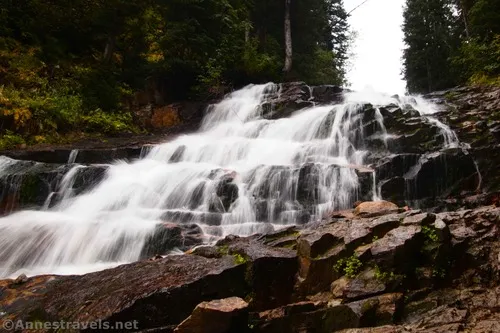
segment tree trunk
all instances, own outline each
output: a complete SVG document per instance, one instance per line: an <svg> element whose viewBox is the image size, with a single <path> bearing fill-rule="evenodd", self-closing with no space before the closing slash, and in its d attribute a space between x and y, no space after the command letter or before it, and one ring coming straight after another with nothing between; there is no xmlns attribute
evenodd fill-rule
<svg viewBox="0 0 500 333"><path fill-rule="evenodd" d="M468 20L468 12L463 0L462 0L459 2L461 9L461 16L463 20L464 24L465 31L467 39L471 38L470 37L469 25Z"/></svg>
<svg viewBox="0 0 500 333"><path fill-rule="evenodd" d="M103 61L104 63L108 63L110 62L115 49L115 36L113 35L109 35L108 38L105 48L103 56Z"/></svg>
<svg viewBox="0 0 500 333"><path fill-rule="evenodd" d="M292 68L292 60L293 52L292 45L291 22L291 17L290 13L291 9L291 0L285 0L285 19L284 23L285 41L285 64L283 70L285 73L289 73Z"/></svg>

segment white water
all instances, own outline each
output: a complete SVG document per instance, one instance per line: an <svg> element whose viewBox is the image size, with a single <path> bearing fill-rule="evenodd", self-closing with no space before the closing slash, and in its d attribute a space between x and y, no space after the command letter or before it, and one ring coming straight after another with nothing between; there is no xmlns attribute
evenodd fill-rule
<svg viewBox="0 0 500 333"><path fill-rule="evenodd" d="M352 93L346 95L346 104L315 107L299 111L289 118L270 120L262 119L260 106L268 94L277 91L274 84L250 86L235 92L209 111L198 134L182 136L173 141L148 149L140 160L131 163L117 162L111 166L104 181L90 192L75 197L71 190L78 165L62 179L60 193L63 201L47 211L24 211L0 219L0 277L13 276L23 273L30 275L48 273L69 274L93 271L138 259L147 236L153 232L155 225L165 220L166 213L191 214L191 222L201 224L208 241L229 234L248 235L295 223L305 209L298 198L300 170L306 163L314 163L312 168L317 176L312 181L316 191L310 197L313 217L319 218L328 212L349 207L357 200L358 172L366 169L363 164L367 152L356 148L364 140L362 104L368 102L377 105L393 103L410 104L423 115L430 115L436 111L421 98L407 98L397 99L382 95ZM211 226L201 223L202 218L219 199L215 195L217 184L226 177L232 177L238 188L238 198L223 215L219 226ZM455 143L451 130L433 117L427 118L440 127L448 145ZM376 116L384 142L388 135L380 115ZM373 175L373 199L380 199L375 189L376 175ZM0 159L0 173L3 164L13 162Z"/></svg>
<svg viewBox="0 0 500 333"><path fill-rule="evenodd" d="M79 151L78 149L74 149L73 151L72 149L69 155L68 162L66 163L70 164L74 164L77 158Z"/></svg>

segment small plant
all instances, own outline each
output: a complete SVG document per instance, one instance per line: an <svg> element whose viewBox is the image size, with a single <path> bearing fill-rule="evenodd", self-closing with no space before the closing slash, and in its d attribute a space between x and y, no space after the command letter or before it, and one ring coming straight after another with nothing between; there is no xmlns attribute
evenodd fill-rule
<svg viewBox="0 0 500 333"><path fill-rule="evenodd" d="M432 277L436 278L443 279L446 277L446 270L443 268L434 268L432 272Z"/></svg>
<svg viewBox="0 0 500 333"><path fill-rule="evenodd" d="M6 131L4 135L0 135L0 150L4 150L16 148L19 145L21 145L25 143L24 139L20 136L10 131Z"/></svg>
<svg viewBox="0 0 500 333"><path fill-rule="evenodd" d="M380 281L385 282L389 282L394 280L398 276L393 272L382 272L379 266L375 266L375 278Z"/></svg>
<svg viewBox="0 0 500 333"><path fill-rule="evenodd" d="M377 241L379 238L378 236L373 236L372 241L373 242Z"/></svg>
<svg viewBox="0 0 500 333"><path fill-rule="evenodd" d="M422 232L425 238L425 245L429 245L435 243L436 243L439 241L439 237L435 228L430 227L426 226L422 226Z"/></svg>
<svg viewBox="0 0 500 333"><path fill-rule="evenodd" d="M237 265L243 264L247 262L248 260L243 256L237 253L235 253L234 255L233 253L234 260Z"/></svg>
<svg viewBox="0 0 500 333"><path fill-rule="evenodd" d="M340 259L334 266L334 270L337 272L342 272L346 277L351 278L355 278L360 272L363 266L363 264L356 255L352 255L351 257L347 258Z"/></svg>

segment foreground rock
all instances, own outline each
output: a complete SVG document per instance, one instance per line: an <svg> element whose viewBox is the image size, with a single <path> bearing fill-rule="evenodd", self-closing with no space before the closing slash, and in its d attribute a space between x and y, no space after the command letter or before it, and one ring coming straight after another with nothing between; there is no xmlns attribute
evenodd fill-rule
<svg viewBox="0 0 500 333"><path fill-rule="evenodd" d="M242 332L248 329L247 325L248 317L247 309L248 305L243 299L236 297L219 300L215 300L208 302L203 302L197 305L192 314L177 327L174 331L176 333L209 333Z"/></svg>
<svg viewBox="0 0 500 333"><path fill-rule="evenodd" d="M171 332L388 332L498 332L500 319L497 310L500 306L500 208L489 206L471 210L464 210L451 213L431 214L413 210L377 212L376 216L356 215L354 211L337 214L325 221L246 238L230 236L213 246L200 247L185 255L148 260L82 276L44 276L0 281L0 325L7 320L42 321L138 321L140 330ZM390 202L377 205L393 209ZM378 204L363 203L361 208Z"/></svg>

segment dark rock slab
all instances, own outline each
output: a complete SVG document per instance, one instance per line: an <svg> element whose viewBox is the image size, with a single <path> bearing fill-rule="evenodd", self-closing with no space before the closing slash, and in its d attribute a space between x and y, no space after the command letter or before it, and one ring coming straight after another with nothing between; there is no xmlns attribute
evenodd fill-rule
<svg viewBox="0 0 500 333"><path fill-rule="evenodd" d="M144 329L177 325L191 314L196 305L202 302L234 296L244 297L247 293L244 276L246 271L243 266L235 264L232 255L217 259L209 259L198 256L184 255L149 261L144 261L82 276L45 276L35 277L20 285L15 285L12 280L0 281L0 304L4 314L0 320L47 321L60 321L62 317L67 321L78 322L105 321L113 322L137 320L139 329Z"/></svg>
<svg viewBox="0 0 500 333"><path fill-rule="evenodd" d="M259 313L252 322L252 324L257 332L289 332L293 333L308 332L328 333L337 331L348 328L355 328L359 326L359 318L349 306L345 305L339 305L328 307L318 302L300 302L297 303Z"/></svg>

